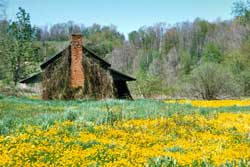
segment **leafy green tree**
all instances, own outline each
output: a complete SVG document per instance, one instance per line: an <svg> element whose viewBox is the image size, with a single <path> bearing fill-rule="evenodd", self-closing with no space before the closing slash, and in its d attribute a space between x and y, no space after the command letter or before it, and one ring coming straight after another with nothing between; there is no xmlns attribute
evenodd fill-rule
<svg viewBox="0 0 250 167"><path fill-rule="evenodd" d="M24 77L25 77L30 73L32 73L34 69L33 70L34 67L32 63L35 59L34 53L34 49L32 46L32 42L34 39L34 30L31 25L30 20L30 16L24 9L20 8L19 9L19 10L16 16L17 16L17 21L12 22L9 26L8 31L8 46L6 46L8 55L6 57L8 60L10 69L14 83L17 84L18 81Z"/></svg>
<svg viewBox="0 0 250 167"><path fill-rule="evenodd" d="M242 51L240 49L236 49L232 51L227 54L225 54L223 62L224 65L228 67L232 71L234 75L239 75L242 71L246 70L246 68L248 65L247 61L248 59L243 53L242 55Z"/></svg>
<svg viewBox="0 0 250 167"><path fill-rule="evenodd" d="M223 58L223 56L219 48L215 43L210 42L206 44L203 50L202 57L203 55L203 60L209 62L221 63Z"/></svg>
<svg viewBox="0 0 250 167"><path fill-rule="evenodd" d="M5 49L7 37L6 32L8 26L8 22L6 21L0 21L0 61L1 59L0 64L0 80L2 80L6 78L9 74L8 73L8 62L7 62Z"/></svg>
<svg viewBox="0 0 250 167"><path fill-rule="evenodd" d="M242 90L243 88L243 95L246 96L250 96L250 68L247 69L249 70L245 70L240 73L240 80L239 80L241 84Z"/></svg>
<svg viewBox="0 0 250 167"><path fill-rule="evenodd" d="M247 0L245 4L243 1L237 1L233 3L233 8L232 13L236 18L237 19L244 25L249 25L250 23L250 1L248 0Z"/></svg>
<svg viewBox="0 0 250 167"><path fill-rule="evenodd" d="M239 23L245 27L247 31L247 35L246 38L249 42L250 40L250 0L248 0L245 2L241 1L237 1L233 3L233 8L232 13L235 17L238 22L239 20Z"/></svg>
<svg viewBox="0 0 250 167"><path fill-rule="evenodd" d="M109 53L111 53L115 48L119 48L122 47L123 43L124 43L125 39L124 35L120 33L116 30L116 27L112 25L110 26L105 26L101 27L100 25L96 24L92 25L94 26L89 27L82 32L86 40L85 43L89 48L99 55L99 56L104 57Z"/></svg>
<svg viewBox="0 0 250 167"><path fill-rule="evenodd" d="M139 48L141 47L141 39L139 33L137 31L133 31L128 34L129 42L135 46Z"/></svg>
<svg viewBox="0 0 250 167"><path fill-rule="evenodd" d="M208 33L213 26L211 24L204 20L200 20L198 17L193 24L194 27L192 31L192 42L190 50L192 52L190 52L192 56L193 63L196 64L200 59L202 55L202 51L205 43L205 39L206 39Z"/></svg>
<svg viewBox="0 0 250 167"><path fill-rule="evenodd" d="M182 74L187 75L185 74L189 74L192 68L192 61L190 53L186 51L182 51L181 53L180 60L181 65L180 66Z"/></svg>
<svg viewBox="0 0 250 167"><path fill-rule="evenodd" d="M4 42L6 38L6 27L8 26L8 22L6 20L6 0L0 0L0 61L1 59L0 64L0 80L4 79L7 75L6 70L7 72L7 68L5 60L4 51L4 43L6 42Z"/></svg>

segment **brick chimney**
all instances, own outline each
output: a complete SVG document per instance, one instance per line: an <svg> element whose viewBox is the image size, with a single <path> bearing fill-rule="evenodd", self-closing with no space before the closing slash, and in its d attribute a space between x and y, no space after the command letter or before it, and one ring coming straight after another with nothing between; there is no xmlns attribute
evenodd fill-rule
<svg viewBox="0 0 250 167"><path fill-rule="evenodd" d="M83 39L81 34L72 34L71 37L71 59L70 76L70 86L73 88L79 88L84 86L84 71L82 63L83 55L83 49L82 47L83 43Z"/></svg>

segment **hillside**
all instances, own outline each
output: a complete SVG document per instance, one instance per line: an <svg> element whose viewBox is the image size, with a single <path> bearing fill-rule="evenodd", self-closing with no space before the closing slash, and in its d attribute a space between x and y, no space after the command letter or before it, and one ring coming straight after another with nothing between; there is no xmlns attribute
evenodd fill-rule
<svg viewBox="0 0 250 167"><path fill-rule="evenodd" d="M249 50L250 46L248 16L236 9L245 8L248 10L245 4L235 3L233 10L235 17L227 21L219 20L211 22L198 18L192 22L188 21L169 25L165 23L158 23L151 26L144 26L135 31L130 32L126 40L124 34L120 33L114 25L107 26L103 26L96 24L87 27L76 24L71 21L64 23L59 23L55 24L50 27L33 27L30 23L30 16L24 9L20 8L17 14L19 20L13 21L2 20L0 26L1 43L0 48L1 52L0 73L0 80L4 83L15 83L15 85L21 80L35 73L40 71L39 64L60 51L69 43L69 37L71 33L79 33L83 35L84 39L84 45L95 52L96 54L110 62L113 68L136 77L137 81L129 85L132 93L134 97L153 98L180 98L213 99L238 98L245 97L250 95L250 71ZM20 30L16 29L18 24Z"/></svg>
<svg viewBox="0 0 250 167"><path fill-rule="evenodd" d="M183 22L169 27L162 23L147 27L141 27L138 31L134 31L130 33L127 40L120 36L114 27L100 27L96 29L97 24L90 27L83 31L84 40L84 44L99 55L111 63L113 68L117 69L125 73L130 74L136 77L137 81L131 84L130 87L135 97L187 97L203 99L237 98L245 96L249 96L250 90L249 84L250 79L250 75L249 52L250 44L246 37L247 35L247 29L236 20L226 21L209 22L201 19L197 19L193 22ZM54 54L64 46L68 42L52 41L46 41L47 53L41 57L48 57ZM45 49L44 44L40 42L38 46L43 54ZM209 78L206 82L208 85L202 83L202 77ZM64 38L68 38L66 34L61 34ZM221 90L219 85L225 89ZM109 39L104 37L109 35Z"/></svg>

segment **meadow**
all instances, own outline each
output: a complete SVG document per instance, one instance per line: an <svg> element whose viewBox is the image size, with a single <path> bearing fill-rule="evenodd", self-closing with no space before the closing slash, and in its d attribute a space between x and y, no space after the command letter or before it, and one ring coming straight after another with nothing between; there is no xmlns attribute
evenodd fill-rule
<svg viewBox="0 0 250 167"><path fill-rule="evenodd" d="M242 166L250 166L250 100L199 101L183 100L168 100L164 101L156 100L138 100L132 101L114 100L92 101L83 100L73 101L44 101L37 99L8 97L4 96L0 96L0 166L148 166L152 167L165 166Z"/></svg>

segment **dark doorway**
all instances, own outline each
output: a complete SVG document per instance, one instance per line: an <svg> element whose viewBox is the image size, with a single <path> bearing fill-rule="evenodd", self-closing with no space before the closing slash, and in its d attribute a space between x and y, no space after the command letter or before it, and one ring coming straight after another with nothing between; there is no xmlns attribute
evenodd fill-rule
<svg viewBox="0 0 250 167"><path fill-rule="evenodd" d="M132 99L132 97L128 88L126 81L122 81L116 80L118 81L114 81L114 84L117 91L117 97L120 99Z"/></svg>

